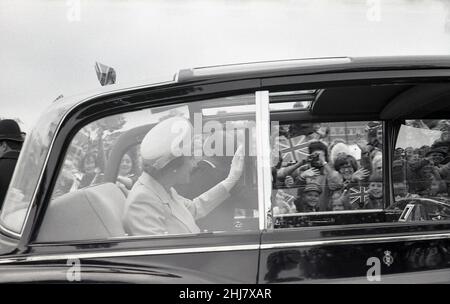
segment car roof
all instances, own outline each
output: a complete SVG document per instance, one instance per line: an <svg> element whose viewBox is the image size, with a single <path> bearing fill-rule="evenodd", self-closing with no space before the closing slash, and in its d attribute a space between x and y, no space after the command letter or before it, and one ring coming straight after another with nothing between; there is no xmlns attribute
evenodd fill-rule
<svg viewBox="0 0 450 304"><path fill-rule="evenodd" d="M50 107L50 111L55 110L65 112L71 108L95 97L102 97L113 96L117 93L162 86L173 86L179 84L186 84L198 82L218 82L230 80L234 80L292 75L304 75L320 73L363 71L418 69L445 69L450 68L450 56L433 56L393 56L371 57L335 57L311 58L257 62L203 67L184 69L175 74L172 80L161 82L151 82L137 85L123 84L116 84L105 86L95 90L73 96L63 97L58 97ZM373 112L378 111L381 107L381 103L378 108L374 108ZM396 92L387 92L390 94Z"/></svg>
<svg viewBox="0 0 450 304"><path fill-rule="evenodd" d="M450 56L440 55L429 55L425 56L389 56L367 57L332 57L310 58L268 61L201 67L180 70L176 76L176 81L181 82L194 81L194 80L238 78L250 78L292 75L322 73L354 71L386 70L405 69L409 69L450 68Z"/></svg>

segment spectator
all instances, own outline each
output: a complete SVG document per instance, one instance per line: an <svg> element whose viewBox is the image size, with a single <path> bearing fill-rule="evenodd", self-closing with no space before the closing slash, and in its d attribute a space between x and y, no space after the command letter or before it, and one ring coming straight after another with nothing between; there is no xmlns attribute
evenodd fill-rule
<svg viewBox="0 0 450 304"><path fill-rule="evenodd" d="M135 173L136 171L136 161L129 153L125 153L123 156L119 166L119 171L116 183L127 196L128 192L132 187L136 181L137 177Z"/></svg>
<svg viewBox="0 0 450 304"><path fill-rule="evenodd" d="M370 122L369 122L366 128L367 134L367 145L366 150L370 153L368 154L372 154L375 150L382 151L383 139L383 132L382 123L377 121L372 121Z"/></svg>
<svg viewBox="0 0 450 304"><path fill-rule="evenodd" d="M441 146L437 145L433 145L430 151L426 155L426 159L434 165L434 172L433 176L435 176L434 191L432 192L440 193L445 192L449 195L450 177L450 162L448 162L448 155L446 147ZM445 183L445 185L435 185L441 183ZM445 187L445 191L442 190L441 187Z"/></svg>
<svg viewBox="0 0 450 304"><path fill-rule="evenodd" d="M339 175L328 162L328 150L326 145L320 141L315 141L310 143L308 149L310 154L310 158L305 166L299 168L297 177L300 185L304 185L314 183L320 185L321 189L318 207L320 211L326 211L330 209L329 205L331 193L330 190L330 185L337 183L339 183ZM299 197L301 194L301 187L298 192Z"/></svg>
<svg viewBox="0 0 450 304"><path fill-rule="evenodd" d="M438 172L431 161L428 159L423 159L409 165L409 189L411 193L416 194L423 196L433 196L439 193L447 191L446 187L445 182L443 182Z"/></svg>
<svg viewBox="0 0 450 304"><path fill-rule="evenodd" d="M331 201L331 210L334 211L340 211L348 209L350 209L349 207L346 208L347 205L348 207L348 198L344 195L343 196L343 192L339 191L335 191L332 196Z"/></svg>
<svg viewBox="0 0 450 304"><path fill-rule="evenodd" d="M315 183L307 183L304 188L300 188L299 191L300 194L294 203L298 212L315 212L320 211L319 206L319 198L322 192L322 188L319 184Z"/></svg>
<svg viewBox="0 0 450 304"><path fill-rule="evenodd" d="M425 156L434 166L439 167L440 167L442 163L447 156L447 153L445 148L444 147L440 147L432 146L430 150L425 154Z"/></svg>
<svg viewBox="0 0 450 304"><path fill-rule="evenodd" d="M377 175L382 175L382 153L376 153L373 158L372 161L372 165L371 172L374 173L379 174Z"/></svg>
<svg viewBox="0 0 450 304"><path fill-rule="evenodd" d="M100 183L103 181L103 174L100 167L97 153L92 152L88 152L85 156L81 161L80 171L83 175L79 184L78 188L83 188L92 185Z"/></svg>
<svg viewBox="0 0 450 304"><path fill-rule="evenodd" d="M362 181L370 174L369 170L363 168L359 168L356 160L353 156L349 155L344 156L339 156L336 160L334 166L335 170L339 173L341 185L337 185L335 192L332 197L332 205L335 200L341 200L347 209L359 209L363 207L363 205L348 206L348 201L349 189L353 188L360 189ZM361 200L359 204L364 204Z"/></svg>
<svg viewBox="0 0 450 304"><path fill-rule="evenodd" d="M96 174L95 170L96 168L96 159L95 155L87 153L85 156L81 161L80 171L83 173L83 176L80 183L79 188L83 188L88 186L91 185L92 181L93 181Z"/></svg>
<svg viewBox="0 0 450 304"><path fill-rule="evenodd" d="M337 158L334 164L335 169L342 177L344 184L348 184L352 187L359 185L360 181L364 178L369 175L370 172L366 169L362 168L358 168L358 164L355 158L349 154L345 156L341 156Z"/></svg>
<svg viewBox="0 0 450 304"><path fill-rule="evenodd" d="M406 177L407 172L406 161L403 159L397 159L393 161L392 171L393 181L394 194L397 200L408 196L408 188L406 180L407 176Z"/></svg>
<svg viewBox="0 0 450 304"><path fill-rule="evenodd" d="M0 210L1 208L7 191L19 156L23 141L22 133L19 126L16 121L9 119L5 119L0 121Z"/></svg>
<svg viewBox="0 0 450 304"><path fill-rule="evenodd" d="M407 147L405 150L405 157L408 162L411 162L412 160L413 155L414 153L414 149L411 147Z"/></svg>
<svg viewBox="0 0 450 304"><path fill-rule="evenodd" d="M375 172L370 176L369 181L369 197L367 201L365 203L363 208L366 209L383 209L383 179L381 174Z"/></svg>
<svg viewBox="0 0 450 304"><path fill-rule="evenodd" d="M418 150L419 158L423 159L424 158L425 158L427 153L428 153L431 148L429 146L425 145L423 146L421 146Z"/></svg>
<svg viewBox="0 0 450 304"><path fill-rule="evenodd" d="M394 152L394 161L396 160L400 160L404 158L404 149L403 149L399 147L400 148L396 148Z"/></svg>

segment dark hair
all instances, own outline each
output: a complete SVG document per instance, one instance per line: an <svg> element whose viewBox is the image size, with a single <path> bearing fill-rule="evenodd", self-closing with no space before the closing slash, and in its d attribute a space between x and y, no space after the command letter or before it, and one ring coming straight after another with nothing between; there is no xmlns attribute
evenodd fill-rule
<svg viewBox="0 0 450 304"><path fill-rule="evenodd" d="M90 157L94 158L94 163L97 168L98 160L96 155L91 153L87 153L81 160L81 161L79 165L79 170L84 173L86 173L85 168L85 161Z"/></svg>
<svg viewBox="0 0 450 304"><path fill-rule="evenodd" d="M127 154L131 161L131 166L130 173L135 174L138 172L137 163L137 153L133 146L133 149L128 150L128 151L123 154L120 160L119 166L119 170L118 173L120 170L120 164L125 156Z"/></svg>
<svg viewBox="0 0 450 304"><path fill-rule="evenodd" d="M322 151L324 152L326 161L328 162L328 149L327 145L320 141L314 141L310 143L308 147L309 153L311 154L316 151Z"/></svg>
<svg viewBox="0 0 450 304"><path fill-rule="evenodd" d="M20 150L22 146L22 142L19 142L7 140L0 140L0 145L3 142L5 142L8 146L10 149L15 150Z"/></svg>
<svg viewBox="0 0 450 304"><path fill-rule="evenodd" d="M349 155L338 156L334 164L335 170L339 172L340 168L346 165L351 165L354 171L357 171L358 167L356 159L353 156Z"/></svg>

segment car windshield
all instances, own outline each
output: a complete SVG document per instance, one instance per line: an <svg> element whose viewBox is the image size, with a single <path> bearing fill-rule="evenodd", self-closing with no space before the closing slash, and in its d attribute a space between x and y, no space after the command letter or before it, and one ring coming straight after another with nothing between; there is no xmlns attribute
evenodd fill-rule
<svg viewBox="0 0 450 304"><path fill-rule="evenodd" d="M66 111L66 106L57 105L44 112L38 120L37 124L40 128L35 128L27 137L18 160L16 169L11 181L9 189L5 198L5 202L0 217L1 226L14 233L20 234L21 232L41 174L45 160L49 151L50 145L56 130L58 123L61 119Z"/></svg>

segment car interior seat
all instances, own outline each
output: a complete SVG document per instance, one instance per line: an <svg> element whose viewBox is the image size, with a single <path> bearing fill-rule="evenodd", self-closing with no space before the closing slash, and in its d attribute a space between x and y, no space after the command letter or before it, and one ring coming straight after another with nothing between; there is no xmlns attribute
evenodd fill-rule
<svg viewBox="0 0 450 304"><path fill-rule="evenodd" d="M84 188L61 196L50 202L42 223L37 239L38 242L51 242L75 240L102 239L124 236L126 235L122 225L121 220L126 198L118 186L113 183L106 183Z"/></svg>

